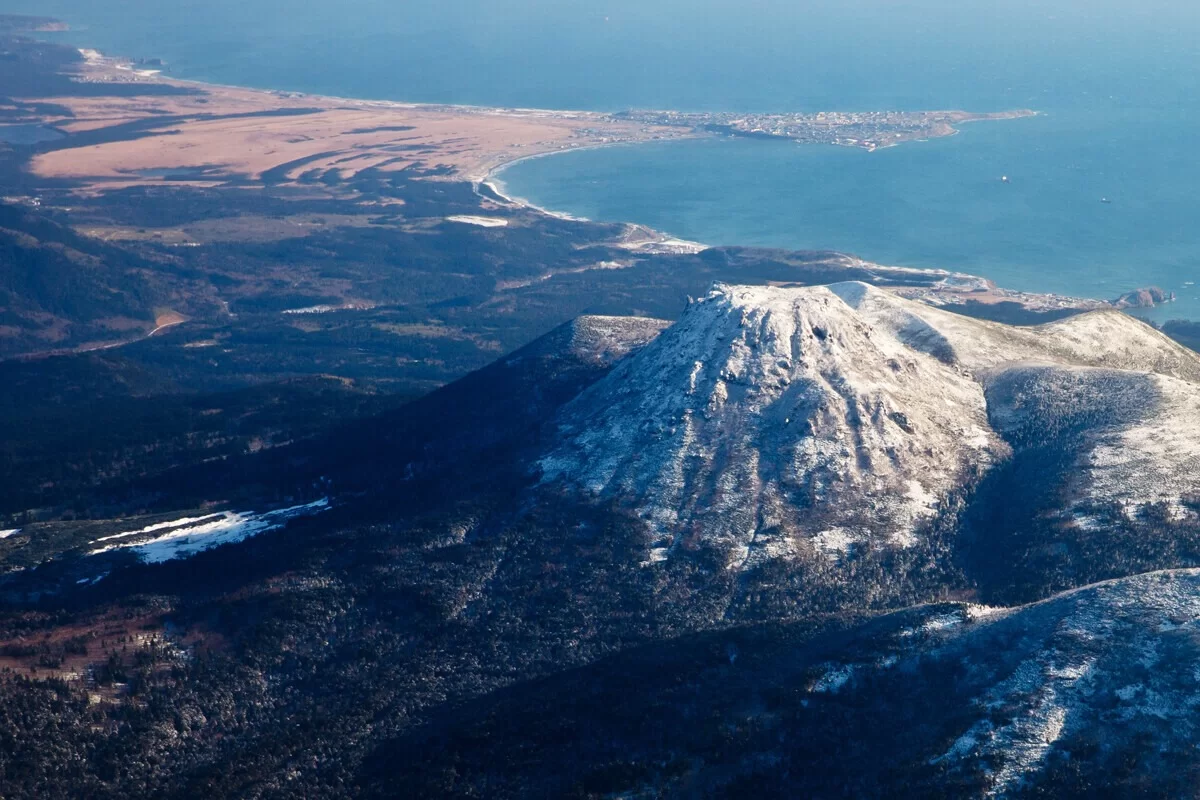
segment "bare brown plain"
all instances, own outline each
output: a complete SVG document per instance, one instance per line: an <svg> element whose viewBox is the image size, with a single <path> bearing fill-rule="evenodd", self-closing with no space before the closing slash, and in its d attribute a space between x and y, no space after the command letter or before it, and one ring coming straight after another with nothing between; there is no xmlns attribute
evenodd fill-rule
<svg viewBox="0 0 1200 800"><path fill-rule="evenodd" d="M157 183L213 185L233 179L260 180L273 170L278 182L294 181L306 172L335 170L346 180L367 169L436 171L451 179L480 181L499 166L519 159L568 149L693 135L680 129L616 121L595 113L411 105L281 93L173 81L151 73L134 71L120 62L91 55L78 76L84 82L159 83L197 90L192 94L127 97L54 97L53 103L67 108L71 115L47 116L40 121L74 134L136 123L145 126L133 137L42 153L32 161L31 170L43 178L78 180L94 191Z"/></svg>

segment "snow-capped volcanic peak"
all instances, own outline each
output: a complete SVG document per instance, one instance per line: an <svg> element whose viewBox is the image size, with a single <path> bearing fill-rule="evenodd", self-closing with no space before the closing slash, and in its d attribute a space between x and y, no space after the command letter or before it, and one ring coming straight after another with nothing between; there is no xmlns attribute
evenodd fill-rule
<svg viewBox="0 0 1200 800"><path fill-rule="evenodd" d="M842 298L880 292L866 285L802 288L718 286L705 298L691 305L677 323L570 403L560 419L562 441L541 462L545 482L561 481L595 494L620 497L649 522L656 538L654 556L666 558L675 547L716 546L726 549L733 567L759 558L808 552L829 559L850 548L870 544L908 545L945 496L962 483L965 473L993 461L1005 448L988 427L983 389L952 359L929 344L935 335L913 336L918 323L875 327Z"/></svg>

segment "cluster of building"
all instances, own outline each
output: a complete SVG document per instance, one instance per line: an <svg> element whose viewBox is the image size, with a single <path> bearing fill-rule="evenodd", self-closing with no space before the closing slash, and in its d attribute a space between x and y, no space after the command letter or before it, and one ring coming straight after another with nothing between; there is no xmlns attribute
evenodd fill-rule
<svg viewBox="0 0 1200 800"><path fill-rule="evenodd" d="M622 119L662 126L682 126L694 129L740 136L784 138L806 143L818 143L857 147L872 150L913 140L949 135L955 132L952 123L963 120L952 112L822 112L810 114L738 114L722 112L706 113L690 113L671 111L631 111L616 115Z"/></svg>

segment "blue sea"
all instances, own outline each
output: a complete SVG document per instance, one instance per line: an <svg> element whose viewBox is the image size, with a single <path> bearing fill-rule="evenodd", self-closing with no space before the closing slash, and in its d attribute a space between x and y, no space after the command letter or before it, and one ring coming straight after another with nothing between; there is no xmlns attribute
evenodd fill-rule
<svg viewBox="0 0 1200 800"><path fill-rule="evenodd" d="M1195 132L1200 129L1200 4L1169 0L990 0L590 0L110 0L4 0L3 12L57 15L74 26L61 40L115 54L167 60L174 76L234 84L368 98L506 106L611 110L630 108L753 111L966 109L980 112L1032 107L1043 114L1035 119L968 125L955 137L872 152L754 140L708 140L585 151L523 162L502 173L508 190L539 205L594 219L640 222L699 242L847 251L881 263L949 268L983 274L1010 288L1106 297L1152 283L1180 294L1179 302L1148 314L1157 319L1200 316L1200 163Z"/></svg>

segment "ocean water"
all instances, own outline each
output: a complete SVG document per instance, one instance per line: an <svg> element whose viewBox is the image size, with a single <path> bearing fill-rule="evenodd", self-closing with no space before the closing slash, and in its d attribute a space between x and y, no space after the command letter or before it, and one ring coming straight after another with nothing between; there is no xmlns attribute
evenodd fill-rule
<svg viewBox="0 0 1200 800"><path fill-rule="evenodd" d="M1111 299L1140 286L1157 285L1177 293L1177 302L1142 314L1157 319L1200 318L1200 268L1200 163L1193 156L1192 125L1149 130L1131 120L1118 127L1106 122L1107 136L1095 135L1089 113L1063 112L1033 119L965 126L959 136L876 151L727 138L582 151L522 162L499 174L505 192L546 207L597 220L634 220L685 238L710 244L837 250L891 265L946 268L988 276L1007 288Z"/></svg>
<svg viewBox="0 0 1200 800"><path fill-rule="evenodd" d="M1200 318L1200 165L1193 132L1200 129L1200 4L1161 0L994 0L985 4L946 0L217 0L5 0L5 12L56 15L75 28L58 39L128 56L165 59L173 75L225 83L369 98L508 106L617 110L631 107L780 111L958 108L983 111L1028 107L1044 112L1037 119L970 125L957 137L869 153L779 142L713 140L588 151L523 162L502 174L511 192L543 206L591 218L640 222L704 242L845 250L879 262L969 270L1016 288L1105 297L1153 283L1180 293L1181 301L1150 316Z"/></svg>

